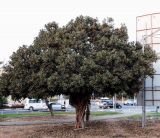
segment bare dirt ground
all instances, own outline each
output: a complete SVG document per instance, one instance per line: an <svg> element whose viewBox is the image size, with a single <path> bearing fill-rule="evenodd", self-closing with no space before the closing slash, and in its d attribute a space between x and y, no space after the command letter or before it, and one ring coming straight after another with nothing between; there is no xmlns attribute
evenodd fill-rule
<svg viewBox="0 0 160 138"><path fill-rule="evenodd" d="M119 120L115 120L111 119L113 120L101 121L93 121L90 123L86 124L86 128L84 129L75 130L74 128L74 124L62 125L56 125L52 124L48 125L40 125L20 126L1 126L0 129L0 138L160 138L160 121L148 121L147 123L147 127L143 129L141 127L141 123L138 121Z"/></svg>

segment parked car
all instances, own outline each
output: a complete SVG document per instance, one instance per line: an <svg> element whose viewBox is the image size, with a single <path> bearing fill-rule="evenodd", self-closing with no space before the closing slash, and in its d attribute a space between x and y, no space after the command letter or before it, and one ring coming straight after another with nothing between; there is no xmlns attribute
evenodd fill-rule
<svg viewBox="0 0 160 138"><path fill-rule="evenodd" d="M24 108L24 104L22 103L18 103L20 104L12 104L8 106L11 108Z"/></svg>
<svg viewBox="0 0 160 138"><path fill-rule="evenodd" d="M113 101L112 100L108 100L108 101L103 102L99 104L99 108L107 109L108 108L113 108ZM120 109L121 108L123 107L118 103L116 103L116 108Z"/></svg>
<svg viewBox="0 0 160 138"><path fill-rule="evenodd" d="M3 104L2 107L3 108L24 108L24 104L22 103L9 103L7 102Z"/></svg>
<svg viewBox="0 0 160 138"><path fill-rule="evenodd" d="M115 105L117 109L121 109L122 107L119 103L115 103ZM109 108L113 108L113 101L106 104L109 104L107 105Z"/></svg>
<svg viewBox="0 0 160 138"><path fill-rule="evenodd" d="M32 110L45 110L49 108L46 106L45 100L39 99L40 100L35 99L31 99L27 98L24 106L24 109L30 110L34 111Z"/></svg>
<svg viewBox="0 0 160 138"><path fill-rule="evenodd" d="M66 109L65 105L63 105L59 103L50 103L50 105L52 108L54 112L55 110L58 111L65 110Z"/></svg>
<svg viewBox="0 0 160 138"><path fill-rule="evenodd" d="M102 101L100 102L105 102L110 100L112 100L107 97L103 97L99 99Z"/></svg>
<svg viewBox="0 0 160 138"><path fill-rule="evenodd" d="M11 108L12 105L7 102L5 103L0 103L0 108Z"/></svg>
<svg viewBox="0 0 160 138"><path fill-rule="evenodd" d="M125 101L124 104L125 105L129 105L127 106L131 105L132 105L132 106L137 104L136 100L132 99L129 99Z"/></svg>
<svg viewBox="0 0 160 138"><path fill-rule="evenodd" d="M112 100L101 100L99 103L99 108L105 108L106 107L108 102Z"/></svg>

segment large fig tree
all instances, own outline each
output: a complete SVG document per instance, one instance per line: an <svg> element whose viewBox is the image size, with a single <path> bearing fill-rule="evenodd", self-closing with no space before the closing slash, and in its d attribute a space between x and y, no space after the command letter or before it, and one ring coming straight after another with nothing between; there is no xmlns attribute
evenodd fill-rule
<svg viewBox="0 0 160 138"><path fill-rule="evenodd" d="M126 92L127 94L138 92L141 87L141 81L144 75L152 75L154 71L151 64L156 60L156 54L147 46L144 53L142 51L142 46L138 43L129 43L128 41L127 28L123 25L118 28L114 28L113 21L111 18L105 20L101 23L96 19L89 17L80 16L75 19L70 21L67 25L60 27L55 22L45 25L45 29L41 30L31 46L22 46L12 55L9 63L5 68L5 73L1 80L0 90L9 94L17 99L28 97L42 98L45 99L52 96L60 94L68 95L70 98L70 103L76 110L76 128L84 128L84 117L86 108L88 109L92 93L99 96L106 95L111 95L118 93ZM7 79L9 81L4 81L5 76Z"/></svg>

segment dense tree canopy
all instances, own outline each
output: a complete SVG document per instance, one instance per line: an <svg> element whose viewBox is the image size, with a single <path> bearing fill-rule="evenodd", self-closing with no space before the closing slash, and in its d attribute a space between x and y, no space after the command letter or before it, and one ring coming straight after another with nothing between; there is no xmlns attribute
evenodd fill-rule
<svg viewBox="0 0 160 138"><path fill-rule="evenodd" d="M22 46L11 56L9 64L5 68L5 73L2 75L1 84L3 84L0 88L1 92L6 92L16 99L29 97L42 98L47 98L59 94L70 95L70 104L76 108L76 128L83 127L84 115L86 107L89 103L90 98L93 92L96 95L112 95L116 93L120 93L125 92L129 94L138 92L141 86L141 81L144 75L152 75L154 71L151 64L156 60L156 55L147 45L143 54L141 44L132 42L128 42L127 28L123 25L119 28L114 28L113 21L111 18L105 20L101 23L96 19L89 17L80 16L75 19L70 21L67 25L60 27L54 22L45 25L45 29L41 30L31 46Z"/></svg>

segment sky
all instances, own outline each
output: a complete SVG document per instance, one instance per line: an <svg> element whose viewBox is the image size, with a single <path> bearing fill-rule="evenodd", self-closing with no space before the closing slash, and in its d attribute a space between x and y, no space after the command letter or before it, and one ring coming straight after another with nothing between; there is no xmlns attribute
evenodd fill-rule
<svg viewBox="0 0 160 138"><path fill-rule="evenodd" d="M119 24L124 24L128 27L129 41L135 41L136 37L136 17L141 15L160 12L160 0L0 0L0 60L6 64L13 52L15 52L21 45L30 45L38 34L40 29L43 29L45 24L54 21L58 23L61 26L65 25L70 20L75 18L80 15L89 16L96 18L97 17L101 22L104 18L111 17L114 19L115 28L121 25Z"/></svg>

